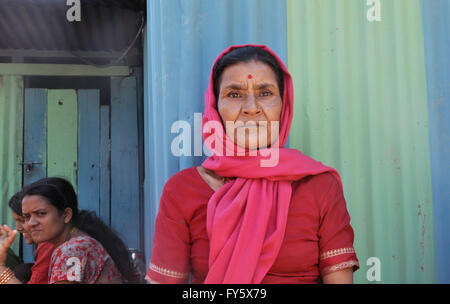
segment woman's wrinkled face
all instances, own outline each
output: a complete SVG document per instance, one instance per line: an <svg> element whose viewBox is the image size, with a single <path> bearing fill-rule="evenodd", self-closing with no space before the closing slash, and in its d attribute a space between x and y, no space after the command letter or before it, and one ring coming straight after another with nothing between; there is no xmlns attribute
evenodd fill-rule
<svg viewBox="0 0 450 304"><path fill-rule="evenodd" d="M30 231L25 230L24 226L25 222L25 218L23 217L11 210L11 212L12 216L15 221L16 225L16 230L22 234L27 244L32 244L33 242L31 235L29 232Z"/></svg>
<svg viewBox="0 0 450 304"><path fill-rule="evenodd" d="M39 243L47 241L54 243L60 242L66 225L71 220L71 212L69 217L66 210L72 210L68 208L61 214L56 207L51 204L45 197L38 195L26 195L22 201L22 210L25 221L24 228L31 233L31 237L35 243Z"/></svg>
<svg viewBox="0 0 450 304"><path fill-rule="evenodd" d="M262 62L250 61L252 62L244 62L232 65L225 68L221 76L220 86L218 100L218 111L225 129L227 136L233 140L235 144L240 147L252 150L259 148L264 148L274 143L278 136L278 129L282 106L282 99L280 94L276 75L270 66Z"/></svg>

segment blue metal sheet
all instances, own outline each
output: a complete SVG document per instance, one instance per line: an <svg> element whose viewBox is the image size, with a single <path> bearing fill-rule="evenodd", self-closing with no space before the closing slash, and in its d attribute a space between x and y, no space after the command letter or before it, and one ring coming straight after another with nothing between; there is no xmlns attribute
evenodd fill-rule
<svg viewBox="0 0 450 304"><path fill-rule="evenodd" d="M78 125L79 129L78 140L78 197L80 209L95 211L98 216L99 212L100 188L100 138L100 98L99 90L78 90L78 105L79 121Z"/></svg>
<svg viewBox="0 0 450 304"><path fill-rule="evenodd" d="M31 170L28 172L24 169L23 180L23 184L24 186L47 176L47 89L25 89L24 130L24 162L30 163L35 162L40 164L34 164ZM27 245L23 241L23 254L24 262L34 262L34 258L31 245Z"/></svg>
<svg viewBox="0 0 450 304"><path fill-rule="evenodd" d="M136 81L135 77L128 77L124 78L112 77L111 82L111 190L111 226L119 235L128 247L139 249L141 248L140 227L139 177L138 146L137 103Z"/></svg>
<svg viewBox="0 0 450 304"><path fill-rule="evenodd" d="M111 157L110 150L110 123L109 119L110 113L110 107L105 105L100 107L100 198L99 217L108 225L110 225L110 175L110 163Z"/></svg>
<svg viewBox="0 0 450 304"><path fill-rule="evenodd" d="M210 70L215 59L227 46L238 44L266 44L278 54L287 64L286 9L285 1L259 0L200 0L196 1L160 0L147 0L147 23L144 47L144 84L145 150L146 163L145 174L145 243L146 263L150 262L155 219L163 186L169 177L180 170L201 163L205 156L194 156L194 113L203 113L204 96L208 83ZM178 134L171 134L172 124L178 120L188 121L191 129L191 151L190 156L175 157L171 151L171 142Z"/></svg>
<svg viewBox="0 0 450 304"><path fill-rule="evenodd" d="M24 171L23 184L25 186L46 176L47 148L47 89L25 89L24 142L25 140L24 155L24 162L35 162L40 164L35 164L30 172Z"/></svg>
<svg viewBox="0 0 450 304"><path fill-rule="evenodd" d="M450 229L450 194L449 190L450 172L450 55L450 24L448 20L450 13L450 0L422 0L422 6L425 48L428 94L429 124L433 198L434 206L434 224L438 283L450 283L450 237L449 233Z"/></svg>

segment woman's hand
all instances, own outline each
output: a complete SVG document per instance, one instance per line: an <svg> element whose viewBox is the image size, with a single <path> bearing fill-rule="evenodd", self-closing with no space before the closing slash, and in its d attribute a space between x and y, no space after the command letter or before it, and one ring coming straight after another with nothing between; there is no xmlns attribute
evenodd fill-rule
<svg viewBox="0 0 450 304"><path fill-rule="evenodd" d="M0 266L4 266L5 264L6 259L7 255L7 251L10 247L14 240L17 233L17 231L10 228L6 225L2 225L4 226L0 226Z"/></svg>

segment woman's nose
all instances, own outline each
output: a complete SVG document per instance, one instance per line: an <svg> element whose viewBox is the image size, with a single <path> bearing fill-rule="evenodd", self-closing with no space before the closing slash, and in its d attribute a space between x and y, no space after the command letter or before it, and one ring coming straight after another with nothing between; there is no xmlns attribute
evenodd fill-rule
<svg viewBox="0 0 450 304"><path fill-rule="evenodd" d="M249 95L246 99L242 108L242 112L246 115L252 116L261 114L261 109L258 104L255 97L253 95Z"/></svg>
<svg viewBox="0 0 450 304"><path fill-rule="evenodd" d="M25 224L24 227L25 230L29 230L30 227L32 227L37 224L37 222L34 217L35 216L31 216Z"/></svg>

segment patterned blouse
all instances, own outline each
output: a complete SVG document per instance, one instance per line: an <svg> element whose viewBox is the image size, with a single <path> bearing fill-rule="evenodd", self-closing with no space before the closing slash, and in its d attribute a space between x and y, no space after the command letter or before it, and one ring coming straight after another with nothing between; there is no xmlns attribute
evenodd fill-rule
<svg viewBox="0 0 450 304"><path fill-rule="evenodd" d="M74 237L57 247L53 253L50 264L49 273L49 283L52 284L59 281L65 281L76 282L84 284L118 284L123 283L122 277L117 267L111 257L101 244L96 240L89 236Z"/></svg>

